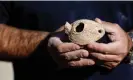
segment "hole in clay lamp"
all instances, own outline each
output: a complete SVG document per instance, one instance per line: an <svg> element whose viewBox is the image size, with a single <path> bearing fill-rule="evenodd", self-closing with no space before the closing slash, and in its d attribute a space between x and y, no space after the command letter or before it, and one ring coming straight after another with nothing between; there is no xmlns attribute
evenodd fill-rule
<svg viewBox="0 0 133 80"><path fill-rule="evenodd" d="M102 33L102 30L98 30L99 33Z"/></svg>
<svg viewBox="0 0 133 80"><path fill-rule="evenodd" d="M76 28L76 32L82 32L84 28L84 23L80 23Z"/></svg>

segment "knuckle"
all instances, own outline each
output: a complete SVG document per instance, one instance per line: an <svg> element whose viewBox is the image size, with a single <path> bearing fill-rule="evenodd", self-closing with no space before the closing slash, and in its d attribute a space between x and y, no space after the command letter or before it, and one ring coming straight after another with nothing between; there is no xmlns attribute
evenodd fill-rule
<svg viewBox="0 0 133 80"><path fill-rule="evenodd" d="M100 55L101 60L102 59L106 59L108 57L105 55Z"/></svg>
<svg viewBox="0 0 133 80"><path fill-rule="evenodd" d="M107 47L103 44L101 42L99 45L95 46L94 47L95 50L100 51L98 50L103 51L105 51L103 50Z"/></svg>
<svg viewBox="0 0 133 80"><path fill-rule="evenodd" d="M112 66L111 64L112 68L113 68L117 66L117 64L113 63L112 62Z"/></svg>
<svg viewBox="0 0 133 80"><path fill-rule="evenodd" d="M72 44L64 43L62 44L61 44L57 46L57 50L62 53L63 52L73 51L79 48L79 46L78 48L76 44Z"/></svg>
<svg viewBox="0 0 133 80"><path fill-rule="evenodd" d="M73 61L72 61L67 64L70 66L76 66L76 63Z"/></svg>
<svg viewBox="0 0 133 80"><path fill-rule="evenodd" d="M117 64L113 62L110 62L106 64L108 67L112 69L113 68L117 66Z"/></svg>
<svg viewBox="0 0 133 80"><path fill-rule="evenodd" d="M95 46L91 44L89 44L88 47L92 49L96 47Z"/></svg>
<svg viewBox="0 0 133 80"><path fill-rule="evenodd" d="M64 55L64 57L66 60L70 60L70 58L67 53Z"/></svg>
<svg viewBox="0 0 133 80"><path fill-rule="evenodd" d="M70 60L70 59L67 53L63 53L65 54L60 54L60 56L61 56L63 60Z"/></svg>
<svg viewBox="0 0 133 80"><path fill-rule="evenodd" d="M71 45L73 46L69 49L72 50L76 49L75 46L76 45Z"/></svg>
<svg viewBox="0 0 133 80"><path fill-rule="evenodd" d="M98 54L98 59L101 60L105 59L105 56L99 55Z"/></svg>
<svg viewBox="0 0 133 80"><path fill-rule="evenodd" d="M63 52L63 48L62 44L58 45L57 48L58 52L62 53Z"/></svg>
<svg viewBox="0 0 133 80"><path fill-rule="evenodd" d="M119 27L119 24L115 23L114 24L115 27Z"/></svg>
<svg viewBox="0 0 133 80"><path fill-rule="evenodd" d="M73 44L71 49L74 50L76 50L78 46L75 44Z"/></svg>
<svg viewBox="0 0 133 80"><path fill-rule="evenodd" d="M80 67L84 65L84 64L79 61L71 61L69 64L69 66L76 67Z"/></svg>

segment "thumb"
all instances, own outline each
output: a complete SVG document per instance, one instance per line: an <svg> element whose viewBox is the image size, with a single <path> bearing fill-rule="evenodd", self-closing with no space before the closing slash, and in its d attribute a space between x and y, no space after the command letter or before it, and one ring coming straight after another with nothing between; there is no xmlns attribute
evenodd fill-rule
<svg viewBox="0 0 133 80"><path fill-rule="evenodd" d="M49 46L54 46L55 47L62 43L64 43L59 39L61 38L55 37L51 37L48 42L48 46L51 47Z"/></svg>
<svg viewBox="0 0 133 80"><path fill-rule="evenodd" d="M102 19L96 18L95 21L101 24L102 24L103 27L107 33L116 33L117 32L115 28L117 28L119 26L116 24L104 21L100 20Z"/></svg>
<svg viewBox="0 0 133 80"><path fill-rule="evenodd" d="M92 42L94 43L89 43L87 46L89 49L103 53L114 53L114 52L116 49L117 44L116 46L117 43L116 42L108 43L109 44L102 43Z"/></svg>

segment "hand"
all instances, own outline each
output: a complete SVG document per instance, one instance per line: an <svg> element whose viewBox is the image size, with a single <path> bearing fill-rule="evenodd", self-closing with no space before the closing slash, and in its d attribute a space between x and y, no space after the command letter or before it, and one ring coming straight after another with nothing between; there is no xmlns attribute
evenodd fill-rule
<svg viewBox="0 0 133 80"><path fill-rule="evenodd" d="M103 21L101 21L101 20L97 18L96 21L97 22L103 24L104 27L106 32L108 33L108 36L111 41L111 42L107 44L103 43L96 43L96 42L88 44L88 48L94 50L94 51L89 54L91 55L99 60L100 60L104 61L104 65L103 63L104 67L105 67L109 69L111 69L117 66L125 57L128 53L128 52L130 49L132 45L131 40L125 31L117 24L107 22Z"/></svg>
<svg viewBox="0 0 133 80"><path fill-rule="evenodd" d="M68 40L67 36L65 35L64 31L59 31L61 32L55 32L50 38L48 42L48 49L55 62L59 65L59 67L65 68L70 67L79 67L91 65L94 65L95 63L93 60L89 59L86 58L89 56L89 52L87 50L81 49L80 50L80 46L76 44L67 42L63 42L66 40Z"/></svg>

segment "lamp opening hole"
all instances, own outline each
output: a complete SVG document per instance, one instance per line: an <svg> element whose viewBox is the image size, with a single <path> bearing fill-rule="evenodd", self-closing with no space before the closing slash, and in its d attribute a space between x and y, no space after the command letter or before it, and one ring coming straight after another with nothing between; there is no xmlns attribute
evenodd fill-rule
<svg viewBox="0 0 133 80"><path fill-rule="evenodd" d="M98 30L99 33L102 33L102 30Z"/></svg>
<svg viewBox="0 0 133 80"><path fill-rule="evenodd" d="M84 23L80 23L76 28L76 32L82 32L84 28Z"/></svg>

